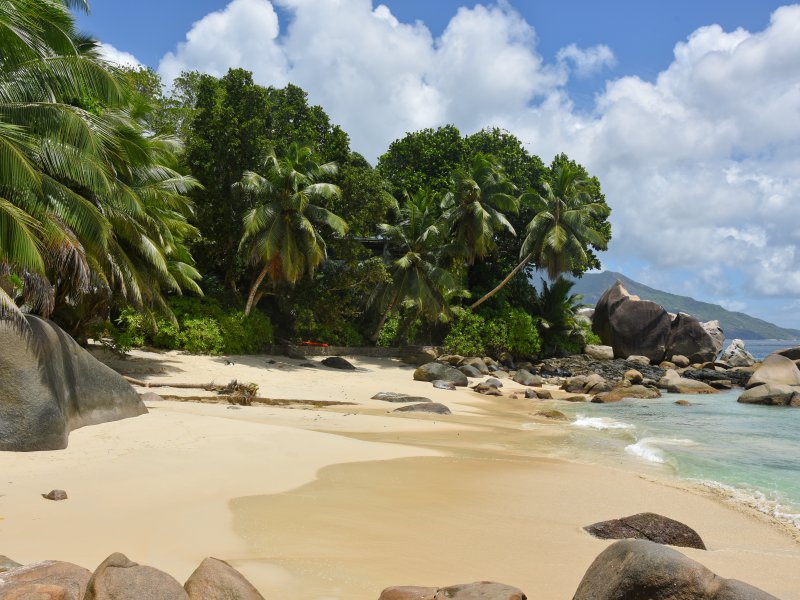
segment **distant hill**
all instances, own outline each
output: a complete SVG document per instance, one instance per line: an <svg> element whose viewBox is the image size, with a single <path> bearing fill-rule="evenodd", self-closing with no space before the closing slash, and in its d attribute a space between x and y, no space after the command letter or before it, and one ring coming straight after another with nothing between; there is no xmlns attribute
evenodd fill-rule
<svg viewBox="0 0 800 600"><path fill-rule="evenodd" d="M585 304L595 305L603 293L619 279L629 292L643 299L657 302L670 312L683 312L693 315L701 321L718 320L727 338L756 339L800 339L800 330L782 328L766 321L738 312L729 311L719 305L698 301L692 298L669 293L651 288L635 281L618 272L607 271L599 273L589 273L576 280L573 292L583 294Z"/></svg>

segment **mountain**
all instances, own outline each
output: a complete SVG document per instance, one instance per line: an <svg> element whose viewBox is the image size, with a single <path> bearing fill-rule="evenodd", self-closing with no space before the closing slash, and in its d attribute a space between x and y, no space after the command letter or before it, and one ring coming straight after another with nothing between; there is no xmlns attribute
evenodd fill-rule
<svg viewBox="0 0 800 600"><path fill-rule="evenodd" d="M800 338L800 330L782 328L766 321L738 312L730 311L718 305L699 301L686 296L682 296L654 289L633 280L620 273L609 271L598 273L587 273L581 278L575 280L575 285L572 291L583 295L585 304L594 305L602 294L619 279L629 292L643 299L653 301L661 305L670 312L683 312L693 315L701 321L718 320L727 338L796 340Z"/></svg>

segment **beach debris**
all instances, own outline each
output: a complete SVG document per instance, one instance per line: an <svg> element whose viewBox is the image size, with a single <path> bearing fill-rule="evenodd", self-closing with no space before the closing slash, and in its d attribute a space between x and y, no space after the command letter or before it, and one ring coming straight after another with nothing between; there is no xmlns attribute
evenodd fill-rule
<svg viewBox="0 0 800 600"><path fill-rule="evenodd" d="M608 600L624 598L630 599L669 600L681 599L726 600L777 600L774 596L741 581L719 577L702 565L671 548L646 540L623 540L614 543L598 555L585 574L572 600Z"/></svg>
<svg viewBox="0 0 800 600"><path fill-rule="evenodd" d="M451 366L436 362L430 362L419 367L415 370L413 376L414 380L433 382L439 380L452 383L455 386L467 387L469 378L457 369Z"/></svg>
<svg viewBox="0 0 800 600"><path fill-rule="evenodd" d="M82 600L188 600L189 596L179 582L168 574L152 567L141 565L129 560L124 554L114 553L107 558L97 568L92 575Z"/></svg>
<svg viewBox="0 0 800 600"><path fill-rule="evenodd" d="M512 379L515 382L525 386L541 386L543 382L542 377L535 375L524 369L517 370Z"/></svg>
<svg viewBox="0 0 800 600"><path fill-rule="evenodd" d="M21 564L3 555L0 555L0 573L10 570L14 568L22 566Z"/></svg>
<svg viewBox="0 0 800 600"><path fill-rule="evenodd" d="M230 404L242 406L251 406L253 401L257 396L258 388L258 384L254 383L250 383L240 382L234 379L230 381L227 385L221 386L215 386L215 390L218 394L227 395L227 399Z"/></svg>
<svg viewBox="0 0 800 600"><path fill-rule="evenodd" d="M556 410L542 410L544 411L539 411L534 415L554 420L560 420L565 421L569 419L565 414L560 411Z"/></svg>
<svg viewBox="0 0 800 600"><path fill-rule="evenodd" d="M231 410L241 410L242 408L242 406L238 405L230 405L226 407L226 409Z"/></svg>
<svg viewBox="0 0 800 600"><path fill-rule="evenodd" d="M478 393L483 395L496 396L503 396L502 392L495 386L487 383L479 383L471 388L471 389Z"/></svg>
<svg viewBox="0 0 800 600"><path fill-rule="evenodd" d="M603 345L593 345L592 344L584 346L584 354L595 360L601 361L612 360L614 357L613 349L611 346Z"/></svg>
<svg viewBox="0 0 800 600"><path fill-rule="evenodd" d="M70 563L59 561L43 561L27 565L15 567L0 573L0 598L6 598L24 600L37 598L73 600L83 599L92 573L88 570Z"/></svg>
<svg viewBox="0 0 800 600"><path fill-rule="evenodd" d="M235 364L235 362L228 360L230 359L225 359L224 362L225 365L228 366L234 366Z"/></svg>
<svg viewBox="0 0 800 600"><path fill-rule="evenodd" d="M395 403L411 403L432 402L429 398L418 396L413 396L402 393L392 392L379 392L370 399L385 401Z"/></svg>
<svg viewBox="0 0 800 600"><path fill-rule="evenodd" d="M214 558L205 558L185 583L184 588L190 600L264 600L264 598L248 580L239 572L224 561Z"/></svg>
<svg viewBox="0 0 800 600"><path fill-rule="evenodd" d="M54 489L46 494L42 494L43 498L54 501L58 501L67 500L68 498L66 491L58 489Z"/></svg>
<svg viewBox="0 0 800 600"><path fill-rule="evenodd" d="M337 356L330 356L332 357L327 357L321 361L322 364L330 368L338 369L343 370L356 370L355 366L344 358Z"/></svg>
<svg viewBox="0 0 800 600"><path fill-rule="evenodd" d="M448 407L440 403L431 402L415 404L399 407L392 412L420 412L433 413L443 415L450 415L451 413Z"/></svg>
<svg viewBox="0 0 800 600"><path fill-rule="evenodd" d="M658 514L646 512L626 517L596 523L583 528L589 533L595 537L602 539L645 539L657 543L706 550L705 545L697 532L688 526L680 522Z"/></svg>
<svg viewBox="0 0 800 600"><path fill-rule="evenodd" d="M456 385L449 381L439 380L435 380L431 383L434 388L439 389L450 391L455 391Z"/></svg>
<svg viewBox="0 0 800 600"><path fill-rule="evenodd" d="M379 600L527 600L527 596L517 588L496 582L477 582L468 584L459 584L442 588L421 587L413 586L399 586L387 588L381 593Z"/></svg>

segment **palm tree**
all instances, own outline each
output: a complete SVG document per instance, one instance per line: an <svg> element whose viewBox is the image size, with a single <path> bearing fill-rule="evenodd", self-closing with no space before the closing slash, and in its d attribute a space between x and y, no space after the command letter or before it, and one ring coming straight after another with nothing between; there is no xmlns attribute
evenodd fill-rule
<svg viewBox="0 0 800 600"><path fill-rule="evenodd" d="M235 185L260 203L244 216L244 233L240 246L247 253L252 264L262 266L250 289L244 314L249 314L257 300L260 286L268 273L274 285L281 283L294 284L307 273L311 274L327 257L326 244L319 230L320 226L326 225L339 235L344 235L348 229L345 221L325 208L312 203L317 200L330 200L340 197L341 191L337 186L323 181L337 173L336 163L317 164L310 149L294 143L288 148L286 156L278 159L273 150L268 154L264 167L264 175L249 171L245 172L240 182Z"/></svg>
<svg viewBox="0 0 800 600"><path fill-rule="evenodd" d="M515 235L514 229L505 216L505 212L517 213L518 209L518 200L515 196L516 188L493 157L478 152L472 159L467 168L457 168L452 176L451 189L443 198L444 219L449 225L453 242L461 249L468 264L472 265L477 258L484 258L495 246L495 234L504 229Z"/></svg>
<svg viewBox="0 0 800 600"><path fill-rule="evenodd" d="M589 257L587 251L589 245L605 250L608 242L607 236L592 227L593 221L607 216L610 211L607 205L591 197L589 181L578 166L571 163L562 163L556 168L552 181L543 183L544 194L530 190L520 197L520 202L531 202L536 214L528 224L520 253L521 261L500 284L469 307L474 309L493 296L527 265L532 262L539 268L546 269L550 280L554 280L561 274L586 264Z"/></svg>
<svg viewBox="0 0 800 600"><path fill-rule="evenodd" d="M183 194L198 183L173 169L177 145L146 136L131 112L132 91L120 72L100 58L96 42L77 34L69 7L87 8L81 0L8 0L0 3L0 234L0 317L11 317L22 323L20 307L47 315L59 302L78 306L86 293L107 296L106 308L115 297L145 307L165 307L163 289L200 291L195 282L199 277L183 242L195 232L185 221L192 209Z"/></svg>
<svg viewBox="0 0 800 600"><path fill-rule="evenodd" d="M381 307L382 315L371 338L373 342L377 340L379 333L392 311L400 306L411 309L431 321L441 317L447 318L450 312L449 298L462 292L461 287L453 274L438 265L445 247L447 226L441 218L440 203L436 194L426 191L421 191L413 196L407 196L405 202L400 211L400 221L397 225L379 224L380 233L388 240L386 249L389 266L389 281L372 296L371 302Z"/></svg>
<svg viewBox="0 0 800 600"><path fill-rule="evenodd" d="M569 294L575 283L563 277L558 277L550 286L543 278L541 293L532 286L530 288L529 310L533 316L539 319L539 328L546 353L551 354L559 349L562 344L574 341L583 342L583 331L580 326L581 318L577 311L585 306L582 302L583 296L579 294Z"/></svg>

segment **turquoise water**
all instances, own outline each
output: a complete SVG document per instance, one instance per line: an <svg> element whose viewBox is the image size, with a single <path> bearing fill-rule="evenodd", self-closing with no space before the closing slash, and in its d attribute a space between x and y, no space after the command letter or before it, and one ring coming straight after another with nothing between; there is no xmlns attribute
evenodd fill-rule
<svg viewBox="0 0 800 600"><path fill-rule="evenodd" d="M680 478L697 481L720 490L736 500L750 505L800 528L800 409L739 404L736 400L741 390L705 396L686 396L670 394L654 400L629 400L612 404L559 404L558 409L575 417L569 443L592 456L600 454L621 462L632 462L671 471ZM674 403L679 399L689 400L693 406L679 406Z"/></svg>

